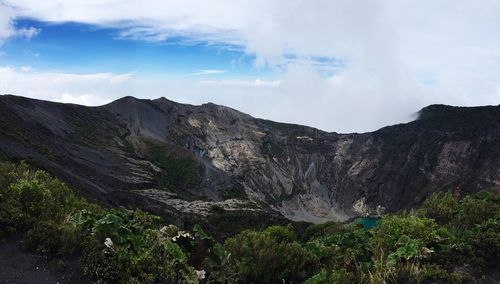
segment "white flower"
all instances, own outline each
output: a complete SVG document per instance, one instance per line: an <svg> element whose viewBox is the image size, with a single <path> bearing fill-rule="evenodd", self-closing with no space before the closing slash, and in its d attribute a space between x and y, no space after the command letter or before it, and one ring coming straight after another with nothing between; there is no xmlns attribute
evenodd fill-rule
<svg viewBox="0 0 500 284"><path fill-rule="evenodd" d="M430 254L434 252L434 250L424 247L423 246L423 250L424 254Z"/></svg>
<svg viewBox="0 0 500 284"><path fill-rule="evenodd" d="M205 274L207 273L203 270L195 270L196 275L198 280L201 280L205 279Z"/></svg>
<svg viewBox="0 0 500 284"><path fill-rule="evenodd" d="M167 233L168 227L167 226L163 226L160 230L160 233L165 234Z"/></svg>
<svg viewBox="0 0 500 284"><path fill-rule="evenodd" d="M106 238L104 244L106 247L111 248L113 247L113 243L111 239L110 238Z"/></svg>
<svg viewBox="0 0 500 284"><path fill-rule="evenodd" d="M181 231L179 231L177 235L172 238L172 242L173 240L174 242L178 239L182 237L185 238L189 238L194 239L189 232Z"/></svg>

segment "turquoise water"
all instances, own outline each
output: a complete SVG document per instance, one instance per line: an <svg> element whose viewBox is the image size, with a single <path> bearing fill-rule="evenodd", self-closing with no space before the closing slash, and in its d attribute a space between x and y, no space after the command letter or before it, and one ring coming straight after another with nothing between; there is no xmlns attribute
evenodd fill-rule
<svg viewBox="0 0 500 284"><path fill-rule="evenodd" d="M356 224L360 224L362 225L364 229L368 229L372 228L377 227L379 222L379 218L369 217L360 217L362 218L358 218L352 223Z"/></svg>

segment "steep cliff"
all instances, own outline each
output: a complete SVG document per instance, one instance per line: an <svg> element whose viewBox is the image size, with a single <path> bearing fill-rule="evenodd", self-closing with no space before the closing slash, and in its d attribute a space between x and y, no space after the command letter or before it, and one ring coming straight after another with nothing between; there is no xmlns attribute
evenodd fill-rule
<svg viewBox="0 0 500 284"><path fill-rule="evenodd" d="M384 212L414 207L436 190L453 190L456 194L484 190L500 192L500 107L457 107L434 105L422 109L414 122L387 127L374 132L359 134L341 134L324 132L313 128L258 119L229 108L213 104L195 106L175 103L164 98L147 100L125 97L107 105L94 107L55 103L5 95L0 98L0 156L27 160L50 171L81 189L90 197L113 203L134 203L147 209L165 210L175 214L210 215L215 207L228 211L275 211L292 220L318 222L329 220L344 221L361 215L376 215Z"/></svg>

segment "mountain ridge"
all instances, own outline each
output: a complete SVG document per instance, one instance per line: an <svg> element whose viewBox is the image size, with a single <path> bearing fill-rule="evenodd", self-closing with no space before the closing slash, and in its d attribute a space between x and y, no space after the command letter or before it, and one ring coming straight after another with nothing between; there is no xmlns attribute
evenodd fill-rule
<svg viewBox="0 0 500 284"><path fill-rule="evenodd" d="M8 95L0 96L0 150L7 156L31 161L84 190L90 197L115 202L136 203L148 209L170 210L172 214L210 214L210 206L216 205L228 210L259 208L280 214L294 221L323 222L328 220L343 221L360 216L372 216L416 206L435 190L451 190L464 193L485 190L498 192L500 181L500 150L500 107L491 106L466 108L432 105L421 110L416 121L385 127L373 132L341 134L304 126L259 119L230 108L213 104L194 105L180 104L164 98L145 100L128 96L102 106L92 107L43 101Z"/></svg>

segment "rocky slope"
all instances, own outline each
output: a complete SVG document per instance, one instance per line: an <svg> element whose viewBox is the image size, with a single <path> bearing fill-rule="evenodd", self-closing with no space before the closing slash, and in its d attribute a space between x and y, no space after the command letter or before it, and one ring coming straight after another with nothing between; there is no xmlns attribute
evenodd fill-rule
<svg viewBox="0 0 500 284"><path fill-rule="evenodd" d="M371 133L355 134L328 133L313 128L258 119L229 108L212 104L197 106L179 104L166 99L146 100L126 97L101 107L90 107L41 101L8 95L0 96L0 156L26 160L55 174L84 191L90 197L113 203L127 203L175 214L191 214L204 216L214 209L251 211L262 210L277 212L292 220L318 222L329 220L344 221L358 216L378 214L416 206L435 190L453 190L456 194L484 190L500 192L500 107L473 107L469 108L432 105L421 110L418 119L410 123L387 127Z"/></svg>

